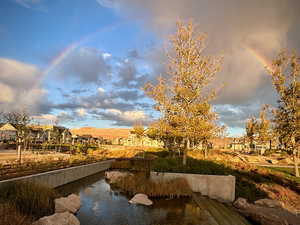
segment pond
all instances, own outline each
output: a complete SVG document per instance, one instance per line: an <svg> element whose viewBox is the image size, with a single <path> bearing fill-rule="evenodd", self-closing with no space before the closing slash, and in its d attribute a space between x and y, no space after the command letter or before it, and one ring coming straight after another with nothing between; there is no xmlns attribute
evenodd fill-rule
<svg viewBox="0 0 300 225"><path fill-rule="evenodd" d="M149 206L137 205L128 203L130 197L119 193L118 191L112 190L110 186L106 181L104 177L104 173L100 173L63 186L57 189L63 196L72 193L80 194L81 200L81 207L76 215L82 225L176 225L199 225L210 224L209 221L210 220L203 210L201 210L191 198L177 199L153 199L153 205Z"/></svg>

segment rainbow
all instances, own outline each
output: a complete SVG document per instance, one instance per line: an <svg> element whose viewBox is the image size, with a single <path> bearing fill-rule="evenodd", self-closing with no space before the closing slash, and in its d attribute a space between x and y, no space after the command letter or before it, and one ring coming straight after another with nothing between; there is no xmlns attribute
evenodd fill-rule
<svg viewBox="0 0 300 225"><path fill-rule="evenodd" d="M274 68L271 62L263 55L256 49L253 48L247 45L244 45L244 48L260 62L265 68L273 73L274 72Z"/></svg>
<svg viewBox="0 0 300 225"><path fill-rule="evenodd" d="M75 42L74 42L70 45L62 50L58 55L54 57L48 65L42 72L40 75L37 83L41 81L43 79L52 71L66 58L70 55L70 53L84 43L95 37L98 33L109 31L114 29L122 23L118 23L100 29L94 32L87 35Z"/></svg>

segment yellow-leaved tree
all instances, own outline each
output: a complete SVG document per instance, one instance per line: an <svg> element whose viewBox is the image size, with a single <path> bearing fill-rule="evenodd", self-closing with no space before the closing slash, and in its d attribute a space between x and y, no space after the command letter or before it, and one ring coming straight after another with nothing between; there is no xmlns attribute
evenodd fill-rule
<svg viewBox="0 0 300 225"><path fill-rule="evenodd" d="M184 145L183 164L186 165L187 151L191 145L201 144L207 148L208 140L215 136L220 130L216 123L217 115L212 109L210 102L215 96L215 89L210 86L212 80L220 69L223 57L204 55L206 35L196 32L192 22L187 23L177 22L177 32L171 37L170 41L171 45L167 53L168 61L167 74L158 78L157 84L147 83L144 88L146 94L156 102L154 109L160 112L161 116L159 120L153 126L163 141L167 139L172 143L181 143Z"/></svg>
<svg viewBox="0 0 300 225"><path fill-rule="evenodd" d="M273 84L278 94L278 103L277 107L274 111L274 120L276 132L279 136L279 139L284 143L286 147L292 151L294 159L295 176L299 177L298 160L300 152L300 57L294 53L290 54L286 51L282 51L272 63L272 68L268 70L272 76Z"/></svg>

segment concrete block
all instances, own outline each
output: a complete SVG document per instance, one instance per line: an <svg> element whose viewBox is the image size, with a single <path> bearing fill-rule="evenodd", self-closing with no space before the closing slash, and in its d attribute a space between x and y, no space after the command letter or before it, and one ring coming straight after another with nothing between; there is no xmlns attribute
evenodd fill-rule
<svg viewBox="0 0 300 225"><path fill-rule="evenodd" d="M216 199L220 201L227 202L233 202L235 198L235 177L230 175L229 176L209 175L192 174L180 173L163 173L151 172L150 177L153 181L164 180L169 180L179 178L185 178L187 181L190 187L193 192L198 192L213 199Z"/></svg>

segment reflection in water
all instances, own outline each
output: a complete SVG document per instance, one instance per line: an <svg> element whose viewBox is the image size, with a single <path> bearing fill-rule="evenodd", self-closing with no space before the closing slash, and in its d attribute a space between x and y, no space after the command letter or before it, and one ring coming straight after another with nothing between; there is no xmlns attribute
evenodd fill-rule
<svg viewBox="0 0 300 225"><path fill-rule="evenodd" d="M81 223L81 225L174 225L195 225L208 224L202 210L190 199L175 199L171 200L161 199L158 200L154 199L152 206L133 205L129 203L127 197L115 191L111 190L110 185L106 182L102 173L101 173L64 186L57 190L64 195L72 193L78 193L81 198L81 207L77 214L77 216Z"/></svg>

